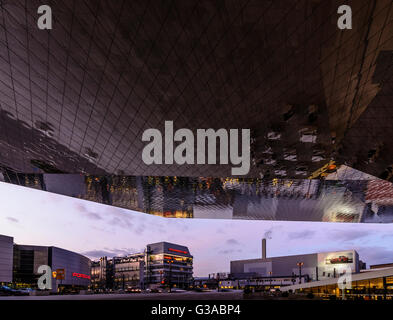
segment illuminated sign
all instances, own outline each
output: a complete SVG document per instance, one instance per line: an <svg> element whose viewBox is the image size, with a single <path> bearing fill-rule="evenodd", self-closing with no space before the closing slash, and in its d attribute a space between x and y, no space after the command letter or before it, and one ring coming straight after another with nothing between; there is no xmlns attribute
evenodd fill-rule
<svg viewBox="0 0 393 320"><path fill-rule="evenodd" d="M75 277L87 279L90 279L90 276L88 275L83 274L79 273L72 273L72 276Z"/></svg>
<svg viewBox="0 0 393 320"><path fill-rule="evenodd" d="M326 260L327 264L333 264L348 263L352 263L353 261L353 259L348 257L349 256L339 255L341 256L331 258Z"/></svg>
<svg viewBox="0 0 393 320"><path fill-rule="evenodd" d="M186 251L175 249L171 248L167 249L170 251L186 254L188 254L188 252Z"/></svg>
<svg viewBox="0 0 393 320"><path fill-rule="evenodd" d="M52 277L55 279L60 280L64 280L65 278L65 269L57 269L57 270L52 272Z"/></svg>
<svg viewBox="0 0 393 320"><path fill-rule="evenodd" d="M353 252L348 251L344 251L342 252L333 252L324 254L320 254L318 259L319 261L319 266L323 267L324 266L329 266L333 267L338 265L353 264L356 258L353 254Z"/></svg>

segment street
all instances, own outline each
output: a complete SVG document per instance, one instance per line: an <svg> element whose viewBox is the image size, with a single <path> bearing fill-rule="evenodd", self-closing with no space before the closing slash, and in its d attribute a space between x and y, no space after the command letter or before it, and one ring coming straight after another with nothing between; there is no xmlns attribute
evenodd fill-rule
<svg viewBox="0 0 393 320"><path fill-rule="evenodd" d="M239 300L243 299L243 294L242 290L235 290L228 292L218 292L214 291L210 292L199 292L191 291L187 292L165 293L137 293L115 294L108 294L64 295L34 296L8 296L0 297L0 300Z"/></svg>

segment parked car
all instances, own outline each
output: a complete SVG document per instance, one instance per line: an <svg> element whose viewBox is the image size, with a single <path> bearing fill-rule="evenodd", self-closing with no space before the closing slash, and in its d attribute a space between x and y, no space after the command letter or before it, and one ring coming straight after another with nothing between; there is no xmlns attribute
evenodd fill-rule
<svg viewBox="0 0 393 320"><path fill-rule="evenodd" d="M0 286L0 295L4 296L13 295L13 289L9 288L11 287L5 286Z"/></svg>
<svg viewBox="0 0 393 320"><path fill-rule="evenodd" d="M15 294L16 295L30 295L30 292L34 291L30 288L19 288L17 289L13 289L16 291Z"/></svg>
<svg viewBox="0 0 393 320"><path fill-rule="evenodd" d="M29 292L26 291L22 289L14 289L8 286L2 285L4 286L0 286L0 295L6 296L10 296L11 295L16 296L29 295Z"/></svg>
<svg viewBox="0 0 393 320"><path fill-rule="evenodd" d="M26 292L30 292L28 293L35 291L31 288L19 288L19 290Z"/></svg>

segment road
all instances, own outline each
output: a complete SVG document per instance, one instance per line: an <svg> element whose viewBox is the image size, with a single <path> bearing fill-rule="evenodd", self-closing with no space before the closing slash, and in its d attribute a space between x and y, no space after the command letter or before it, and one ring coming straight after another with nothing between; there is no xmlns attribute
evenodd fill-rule
<svg viewBox="0 0 393 320"><path fill-rule="evenodd" d="M0 300L239 300L243 299L243 293L240 289L228 292L195 292L191 291L187 292L161 293L138 293L116 294L109 294L67 295L34 296L12 296L0 297Z"/></svg>

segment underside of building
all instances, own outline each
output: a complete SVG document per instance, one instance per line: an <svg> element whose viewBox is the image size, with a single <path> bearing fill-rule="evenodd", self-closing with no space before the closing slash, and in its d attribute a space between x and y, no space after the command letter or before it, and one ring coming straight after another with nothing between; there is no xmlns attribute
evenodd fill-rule
<svg viewBox="0 0 393 320"><path fill-rule="evenodd" d="M37 1L1 1L0 15L0 180L21 185L165 217L357 222L393 222L393 139L393 3L388 0L359 0L345 1L352 8L352 29L341 30L337 27L339 0L223 1L155 1L153 6L149 1L50 1L53 17L53 30L37 29ZM250 170L243 176L234 176L232 169L238 165L231 163L218 163L224 139L216 144L217 161L207 165L207 154L203 163L179 163L146 164L141 155L147 144L142 138L145 131L152 128L165 132L165 121L173 122L173 131L186 127L196 136L198 129L250 130ZM171 138L171 148L166 140L162 147L163 155L180 144ZM196 143L191 153L197 159Z"/></svg>

